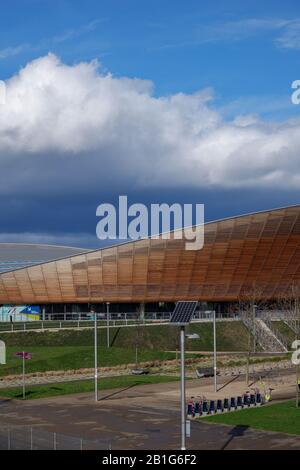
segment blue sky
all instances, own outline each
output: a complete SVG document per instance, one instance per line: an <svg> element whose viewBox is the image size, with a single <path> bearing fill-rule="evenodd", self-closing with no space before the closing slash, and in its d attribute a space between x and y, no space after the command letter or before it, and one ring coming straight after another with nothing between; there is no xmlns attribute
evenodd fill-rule
<svg viewBox="0 0 300 470"><path fill-rule="evenodd" d="M300 77L300 16L297 1L245 1L171 0L146 2L133 0L85 1L66 1L12 0L1 5L0 28L0 79L5 80L15 94L12 79L18 80L18 94L31 79L33 87L31 100L26 101L27 109L13 108L9 110L10 129L3 128L3 145L0 149L3 183L11 178L13 167L21 174L18 189L4 192L0 205L2 224L2 241L25 239L88 245L95 245L95 207L101 202L115 200L118 194L126 192L133 202L205 202L208 219L299 202L298 176L294 172L299 165L297 131L300 107L291 104L291 83ZM53 147L53 140L44 122L27 107L38 109L37 100L54 99L50 92L42 97L35 91L40 79L48 84L48 77L65 67L65 73L77 73L76 64L89 63L96 59L101 63L96 73L106 77L110 74L121 98L130 95L132 86L137 94L146 86L149 102L143 112L143 132L148 133L147 117L154 107L161 107L161 99L184 95L186 99L172 98L164 111L163 124L171 114L180 116L180 130L184 140L186 123L196 128L199 121L211 121L214 133L208 143L206 134L212 131L203 125L187 140L185 152L191 151L191 160L186 165L197 165L197 155L205 166L208 182L199 175L199 184L192 174L182 183L182 168L169 178L172 184L164 185L164 180L149 172L149 159L160 167L161 152L165 151L165 135L171 134L168 126L161 145L153 145L153 154L140 156L146 161L141 165L138 156L145 153L142 143L136 155L127 155L123 140L116 143L116 136L96 142L92 149L80 141L79 147L70 149L66 139ZM18 138L26 150L19 153L20 166L16 157L9 158L5 139L15 129L19 129ZM99 184L90 185L87 157L99 162ZM123 107L117 111L118 135L136 135L123 122ZM226 147L228 164L224 165L221 155L210 150L217 139ZM260 162L255 162L255 172L246 153L248 145L253 145L253 153L261 152ZM116 102L100 98L97 91L97 106L101 108L103 101L111 114ZM72 183L53 190L58 172ZM49 146L37 145L31 150L32 139L43 134ZM167 153L170 162L183 158L168 147ZM70 169L68 160L70 152L76 155L74 175ZM54 92L65 99L68 91L58 84ZM204 108L199 111L194 98L200 91ZM80 172L82 177L78 198L72 189L77 183ZM237 122L236 142L233 128L228 132L227 123ZM102 173L111 157L114 162L106 176ZM30 186L43 179L37 195ZM34 120L35 126L25 138L28 122ZM244 160L237 171L232 163L236 158ZM130 116L136 116L142 105L140 100ZM246 138L241 150L236 148L237 140ZM48 168L49 179L44 181L43 168ZM152 186L147 183L147 173L156 183ZM46 59L49 52L61 62ZM18 75L23 68L27 70L25 79ZM119 161L129 162L119 171ZM146 180L145 184L131 184L137 180ZM149 142L156 140L153 128ZM80 124L81 131L89 121L89 116L85 122ZM20 191L20 185L26 185L25 194ZM66 117L59 108L54 113ZM98 87L95 76L91 85ZM264 162L264 148L269 152ZM128 86L126 80L137 79ZM247 123L240 125L241 116ZM46 109L52 109L50 100ZM168 180L168 168L164 174ZM111 184L102 184L107 179Z"/></svg>
<svg viewBox="0 0 300 470"><path fill-rule="evenodd" d="M6 59L1 61L1 76L8 77L29 61L50 51L58 54L64 62L89 61L97 57L113 75L150 79L154 82L157 95L174 93L179 91L190 93L205 87L213 87L220 103L228 103L248 96L250 102L258 97L282 100L282 107L289 106L289 88L300 67L300 14L297 20L298 1L241 1L224 0L212 2L205 0L141 2L137 0L81 1L64 1L12 0L1 5L0 40L2 54L7 55ZM296 43L288 42L288 35L296 21ZM290 105L289 113L297 112Z"/></svg>

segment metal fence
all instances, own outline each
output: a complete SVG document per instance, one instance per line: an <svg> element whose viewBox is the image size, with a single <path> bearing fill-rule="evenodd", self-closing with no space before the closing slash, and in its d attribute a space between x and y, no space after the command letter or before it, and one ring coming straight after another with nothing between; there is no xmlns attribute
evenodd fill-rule
<svg viewBox="0 0 300 470"><path fill-rule="evenodd" d="M57 329L94 328L94 321L87 317L81 317L79 313L76 319L66 318L63 313L59 318L59 314L55 314L55 318L53 317L43 320L24 322L0 322L0 333L23 331ZM153 313L146 313L144 317L137 319L134 314L126 313L119 314L115 313L110 314L109 319L109 327L128 326L135 324L159 324L169 322L172 314L171 312L159 313L151 312ZM201 312L196 312L193 317L192 321L208 321L212 320L212 311L203 311ZM217 321L226 320L232 321L236 320L240 320L238 314L217 314ZM98 327L107 326L107 321L106 314L98 314Z"/></svg>
<svg viewBox="0 0 300 470"><path fill-rule="evenodd" d="M94 440L89 440L65 435L58 433L46 431L35 427L21 426L1 426L0 431L0 450L101 450L112 449L113 445L113 440L108 439Z"/></svg>

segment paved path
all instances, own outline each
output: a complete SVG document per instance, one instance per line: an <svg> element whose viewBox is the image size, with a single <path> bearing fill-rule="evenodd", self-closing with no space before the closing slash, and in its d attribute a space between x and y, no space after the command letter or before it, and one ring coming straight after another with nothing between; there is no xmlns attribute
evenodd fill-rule
<svg viewBox="0 0 300 470"><path fill-rule="evenodd" d="M94 402L93 394L85 394L27 401L26 402L6 400L0 401L0 425L23 426L30 426L75 437L82 437L93 440L103 440L102 448L123 449L177 449L180 441L179 414L179 397L178 384L171 383L167 384L155 384L101 392L99 403ZM192 436L187 443L189 449L300 449L300 437L251 429L206 423L200 420L192 423ZM197 385L190 383L188 393Z"/></svg>
<svg viewBox="0 0 300 470"><path fill-rule="evenodd" d="M290 367L290 361L282 361L281 363L275 364L261 364L251 365L250 370L250 381L254 382L253 376L258 379L259 375L266 378L265 383L275 389L286 383L294 385L295 377L294 367ZM79 370L75 373L68 371L64 373L57 373L54 371L46 373L32 373L26 375L26 385L50 384L92 379L94 376L94 369ZM245 376L245 366L239 367L223 367L220 371L220 375L219 380L222 384L236 380L243 381ZM22 375L6 378L0 376L0 391L5 388L22 386ZM113 368L109 371L104 371L100 370L100 377L114 377L122 375L131 375L131 369ZM164 372L160 371L160 375L176 376L179 372L165 370ZM187 368L186 375L189 378L195 378L195 370L191 368Z"/></svg>

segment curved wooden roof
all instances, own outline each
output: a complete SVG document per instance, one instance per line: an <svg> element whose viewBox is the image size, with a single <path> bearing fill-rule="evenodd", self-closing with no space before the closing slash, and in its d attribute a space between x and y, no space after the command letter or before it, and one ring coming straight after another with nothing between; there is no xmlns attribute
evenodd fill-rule
<svg viewBox="0 0 300 470"><path fill-rule="evenodd" d="M106 301L115 302L146 302L188 300L227 301L237 300L244 289L251 288L254 283L260 287L264 297L269 298L275 297L277 292L300 280L300 205L236 217L206 224L204 249L197 251L188 251L184 249L185 240L146 239L89 252L74 256L0 274L0 303L18 304L23 303L89 302L94 303Z"/></svg>

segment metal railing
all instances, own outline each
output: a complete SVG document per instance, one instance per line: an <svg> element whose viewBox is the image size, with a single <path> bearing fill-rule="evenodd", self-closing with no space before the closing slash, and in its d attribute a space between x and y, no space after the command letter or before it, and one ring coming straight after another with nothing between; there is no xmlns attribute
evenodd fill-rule
<svg viewBox="0 0 300 470"><path fill-rule="evenodd" d="M78 316L76 319L64 319L66 315L62 314L62 319L52 319L40 320L24 322L20 321L12 322L0 322L0 332L4 333L9 332L14 332L53 329L67 329L94 328L94 320L89 317ZM169 322L172 314L172 312L159 313L151 312L153 313L146 313L143 318L137 318L136 314L130 313L110 313L109 318L111 327L128 326L139 323L140 324L152 323L157 324ZM207 311L203 312L196 312L193 317L193 321L211 321L211 312ZM230 315L226 314L219 314L217 321L225 320L236 321L241 319L235 314ZM107 314L102 313L97 314L99 327L107 325Z"/></svg>
<svg viewBox="0 0 300 470"><path fill-rule="evenodd" d="M246 327L250 332L255 339L255 342L261 346L263 350L268 351L279 352L283 352L288 350L286 344L287 342L285 338L280 339L277 335L277 329L276 332L268 324L272 325L271 321L264 318L264 321L261 316L255 318L251 315L243 314L241 311L241 317L242 321Z"/></svg>
<svg viewBox="0 0 300 470"><path fill-rule="evenodd" d="M287 351L290 349L290 345L287 339L276 327L273 323L272 320L265 318L263 321L284 347Z"/></svg>
<svg viewBox="0 0 300 470"><path fill-rule="evenodd" d="M113 444L117 445L116 441L108 438L96 440L90 440L77 437L68 436L60 433L46 431L40 428L23 426L1 426L0 431L0 450L99 450L112 449Z"/></svg>

